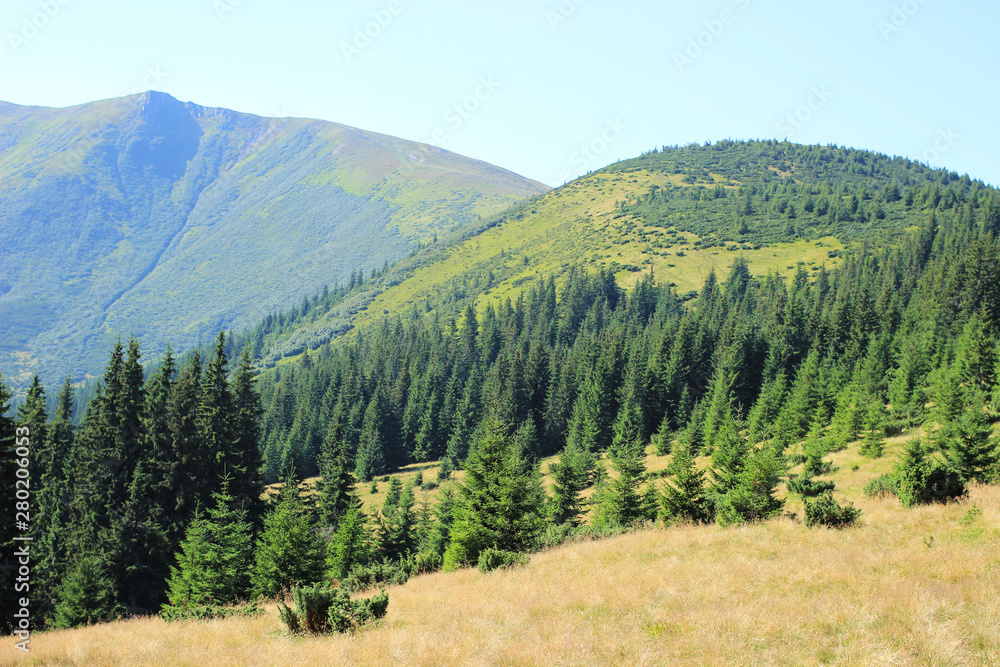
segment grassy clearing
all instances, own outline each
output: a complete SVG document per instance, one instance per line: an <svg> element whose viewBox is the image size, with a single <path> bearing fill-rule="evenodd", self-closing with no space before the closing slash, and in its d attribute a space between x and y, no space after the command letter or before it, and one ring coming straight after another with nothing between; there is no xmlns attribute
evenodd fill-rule
<svg viewBox="0 0 1000 667"><path fill-rule="evenodd" d="M661 228L645 227L632 216L616 217L616 203L642 195L654 186L683 185L682 175L642 169L625 173L599 173L579 179L540 198L519 220L516 215L452 248L442 260L420 268L402 282L378 296L354 321L359 327L379 321L383 312L402 313L441 291L447 282L465 274L505 271L506 278L477 299L481 311L489 302L499 306L508 298L513 300L538 277L559 273L571 264L581 264L592 270L619 264L616 276L621 287L630 288L651 268L660 282L671 282L682 292L700 288L711 270L724 276L738 256L746 257L754 274L792 274L800 262L817 271L822 264L832 267L841 261L828 253L844 248L836 238L772 244L755 249L749 247L732 250L719 246L701 250L693 245L700 237L691 233L677 233L676 238L688 241L679 245Z"/></svg>

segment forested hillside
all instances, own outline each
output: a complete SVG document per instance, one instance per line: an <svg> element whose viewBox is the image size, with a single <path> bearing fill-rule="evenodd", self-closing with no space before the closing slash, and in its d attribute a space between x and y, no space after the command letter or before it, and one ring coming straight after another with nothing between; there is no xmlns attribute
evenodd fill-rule
<svg viewBox="0 0 1000 667"><path fill-rule="evenodd" d="M431 570L476 565L485 570L523 563L523 554L583 535L609 535L644 522L745 524L780 515L789 497L801 498L807 526L853 526L859 514L827 478L833 454L848 448L869 459L883 457L886 437L910 435L889 473L871 480L865 492L912 506L964 496L970 484L997 482L999 451L992 430L1000 405L997 319L1000 314L1000 193L978 182L897 160L842 149L727 143L655 152L588 176L486 223L486 229L439 241L382 273L306 300L300 310L268 320L244 337L238 369L230 375L226 339L221 333L212 351L177 364L168 355L144 381L138 340L116 348L80 428L69 423L71 388L65 386L54 421L48 418L43 383L35 382L16 420L37 438L32 452L40 513L34 523L47 618L60 626L161 608L168 619L246 613L219 606L253 596L274 597L284 587L338 581L341 593L310 589L301 602L362 590ZM351 303L343 335L254 376L254 355ZM359 495L404 465L441 461L435 479L391 482L380 507L362 508ZM777 249L839 242L837 262L772 261ZM668 272L690 256L705 260L705 279L683 286ZM415 488L441 486L434 505L416 506ZM647 470L649 448L671 461L661 474ZM261 485L281 480L281 492L265 506ZM298 492L298 480L321 476L315 495ZM344 627L361 624L358 607ZM543 472L538 461L558 455ZM581 222L580 206L595 213Z"/></svg>
<svg viewBox="0 0 1000 667"><path fill-rule="evenodd" d="M0 104L0 298L0 367L22 391L36 372L51 380L71 374L75 383L99 374L108 350L119 335L139 335L149 351L161 355L169 341L181 351L208 342L220 328L249 328L270 311L289 307L326 284L345 283L352 271L379 269L437 233L472 222L549 188L491 165L424 145L328 122L297 118L267 118L189 103L153 91L61 109Z"/></svg>
<svg viewBox="0 0 1000 667"><path fill-rule="evenodd" d="M721 142L710 145L666 148L606 167L448 237L389 268L387 273L342 296L316 294L296 308L271 315L247 334L256 353L265 365L325 343L355 326L363 328L385 316L417 309L436 312L441 319L460 318L466 305L475 302L480 315L487 302L498 308L548 275L562 276L570 265L611 272L620 286L629 288L650 268L660 284L673 283L682 295L700 288L712 269L724 276L738 256L748 261L753 275L795 273L800 262L812 273L838 265L846 246L879 248L900 243L904 233L924 224L929 211L950 212L976 192L979 213L989 226L1000 224L1000 209L993 191L963 175L931 169L916 162L852 149L773 142Z"/></svg>

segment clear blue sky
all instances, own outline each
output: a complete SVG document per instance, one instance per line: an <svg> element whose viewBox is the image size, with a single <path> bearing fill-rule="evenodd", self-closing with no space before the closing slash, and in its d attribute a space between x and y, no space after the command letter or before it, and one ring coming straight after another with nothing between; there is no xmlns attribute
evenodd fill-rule
<svg viewBox="0 0 1000 667"><path fill-rule="evenodd" d="M992 2L925 0L810 2L786 0L725 0L702 2L615 0L506 0L499 2L436 0L161 0L4 0L0 8L0 99L21 104L65 106L153 88L196 103L260 114L321 118L428 143L494 163L551 185L656 146L711 140L777 137L805 143L833 143L905 155L1000 185L1000 39L1000 6Z"/></svg>

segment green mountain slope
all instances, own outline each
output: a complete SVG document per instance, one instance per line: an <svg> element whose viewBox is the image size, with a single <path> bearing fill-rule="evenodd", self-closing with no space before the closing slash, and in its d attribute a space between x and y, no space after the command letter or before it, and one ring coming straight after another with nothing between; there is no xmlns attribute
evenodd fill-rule
<svg viewBox="0 0 1000 667"><path fill-rule="evenodd" d="M241 328L327 284L345 281L354 269L370 270L405 254L417 241L500 210L547 187L493 166L428 146L332 123L306 119L260 117L178 101L162 93L150 92L63 109L0 105L0 369L21 384L35 371L51 378L70 373L77 378L100 367L110 342L120 335L141 335L149 353L159 353L170 340L176 348L187 348L222 328Z"/></svg>
<svg viewBox="0 0 1000 667"><path fill-rule="evenodd" d="M698 289L713 269L723 275L739 256L747 260L753 274L794 274L800 263L813 272L839 265L845 247L866 244L875 247L899 242L906 231L925 223L933 211L951 211L983 184L905 159L845 148L795 145L787 142L724 142L661 149L609 166L516 206L475 228L469 227L402 261L385 275L367 283L325 310L316 310L283 324L279 335L271 325L258 327L256 345L266 365L316 346L356 326L364 327L380 320L385 313L405 313L414 308L455 318L471 299L481 312L488 302L498 306L537 282L540 276L560 274L572 265L614 271L620 287L631 287L651 269L659 282L673 283L680 292ZM1000 209L994 206L985 213L992 220L1000 220Z"/></svg>

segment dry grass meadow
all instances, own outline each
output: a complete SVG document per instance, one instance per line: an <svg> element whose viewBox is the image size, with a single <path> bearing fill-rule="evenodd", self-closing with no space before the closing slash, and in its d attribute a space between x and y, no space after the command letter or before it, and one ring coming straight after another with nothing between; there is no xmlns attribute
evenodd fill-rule
<svg viewBox="0 0 1000 667"><path fill-rule="evenodd" d="M1000 487L975 486L963 502L904 510L895 499L866 499L859 492L866 478L891 466L891 458L866 463L850 450L834 456L840 468L834 477L864 514L860 527L844 531L807 529L797 516L802 508L790 502L785 516L761 525L724 529L714 526L651 528L601 541L577 542L534 555L526 568L483 574L473 570L423 575L390 590L389 612L381 624L351 636L291 637L283 630L273 604L259 618L167 623L155 617L33 635L30 655L13 655L10 640L0 659L4 664L33 665L442 665L998 665L1000 654Z"/></svg>

